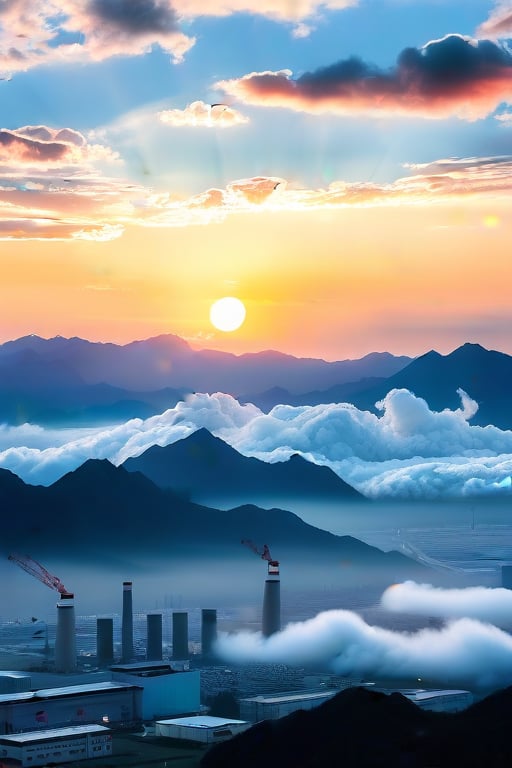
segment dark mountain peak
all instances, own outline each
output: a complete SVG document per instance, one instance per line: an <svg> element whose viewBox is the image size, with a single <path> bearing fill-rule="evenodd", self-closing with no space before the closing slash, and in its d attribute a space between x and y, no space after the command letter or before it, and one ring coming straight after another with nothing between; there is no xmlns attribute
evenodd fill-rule
<svg viewBox="0 0 512 768"><path fill-rule="evenodd" d="M20 489L27 484L17 475L11 471L7 469L0 468L0 488L5 491L12 489Z"/></svg>
<svg viewBox="0 0 512 768"><path fill-rule="evenodd" d="M466 342L451 352L447 357L450 358L469 358L477 356L482 357L490 354L490 351L478 343L474 343Z"/></svg>
<svg viewBox="0 0 512 768"><path fill-rule="evenodd" d="M363 499L362 495L339 477L330 468L316 465L297 454L285 461L272 463L245 456L221 439L214 436L205 428L200 428L190 435L165 447L152 446L139 456L127 460L124 465L128 471L140 471L161 488L169 488L192 499L212 503L219 499L226 501L230 499L263 502L286 498Z"/></svg>

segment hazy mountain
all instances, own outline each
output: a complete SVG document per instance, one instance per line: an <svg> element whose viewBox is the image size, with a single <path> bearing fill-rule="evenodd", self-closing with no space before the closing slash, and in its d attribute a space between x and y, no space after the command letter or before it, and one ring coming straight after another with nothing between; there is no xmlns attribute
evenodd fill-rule
<svg viewBox="0 0 512 768"><path fill-rule="evenodd" d="M512 687L495 693L464 711L456 713L435 713L422 710L399 693L386 694L361 688L343 690L329 701L310 711L298 711L278 720L266 720L228 741L214 746L201 759L201 768L256 768L268 761L268 755L279 768L356 768L375 766L418 768L452 768L456 766L467 768L512 766L512 742L510 738L509 712L512 706Z"/></svg>
<svg viewBox="0 0 512 768"><path fill-rule="evenodd" d="M78 563L85 560L100 568L114 562L119 551L127 559L157 562L206 558L205 566L211 567L212 559L217 565L225 559L245 559L249 563L254 555L241 546L241 539L248 538L260 544L268 543L276 555L286 561L288 574L295 568L298 575L321 567L330 570L330 579L340 579L344 585L378 582L382 585L408 577L424 578L428 571L397 552L385 553L350 536L337 536L307 524L293 513L278 509L265 510L251 505L221 511L189 502L171 492L160 489L142 474L115 467L106 460L90 460L49 487L27 485L8 470L0 471L0 506L9 516L9 525L4 527L1 544L4 554L13 551L30 552L35 558L52 556Z"/></svg>
<svg viewBox="0 0 512 768"><path fill-rule="evenodd" d="M283 387L295 393L325 388L361 378L390 376L411 361L407 356L396 357L388 353L372 353L360 359L329 362L319 359L299 358L274 351L237 355L211 350L194 350L182 339L172 334L157 337L124 345L97 343L75 338L56 337L48 340L35 336L28 336L0 345L0 371L11 377L16 382L23 380L25 374L24 363L28 356L34 361L39 361L40 369L48 365L53 373L47 374L55 379L57 367L61 366L73 380L75 386L80 382L87 384L104 383L127 390L146 391L168 387L205 392L221 391L233 394L251 391L262 391L275 386Z"/></svg>
<svg viewBox="0 0 512 768"><path fill-rule="evenodd" d="M165 447L154 445L138 457L128 459L123 466L129 471L140 471L161 488L171 488L176 492L197 501L212 504L219 500L225 502L231 499L241 502L264 503L274 505L286 499L311 499L336 502L363 500L363 496L340 478L329 468L316 465L295 454L287 461L270 464L254 458L246 457L202 427L188 437Z"/></svg>
<svg viewBox="0 0 512 768"><path fill-rule="evenodd" d="M104 423L122 422L135 417L146 418L172 407L185 396L185 391L168 388L151 392L138 392L126 390L106 384L86 384L69 368L58 363L49 364L30 354L12 368L0 360L0 422L14 424L29 422L45 425L96 425Z"/></svg>
<svg viewBox="0 0 512 768"><path fill-rule="evenodd" d="M325 390L317 390L300 394L293 394L284 388L274 387L264 392L239 396L239 401L243 403L252 403L263 411L268 413L275 405L286 404L294 406L314 405L344 402L352 402L354 396L383 384L388 379L381 377L365 378L358 381L342 383Z"/></svg>

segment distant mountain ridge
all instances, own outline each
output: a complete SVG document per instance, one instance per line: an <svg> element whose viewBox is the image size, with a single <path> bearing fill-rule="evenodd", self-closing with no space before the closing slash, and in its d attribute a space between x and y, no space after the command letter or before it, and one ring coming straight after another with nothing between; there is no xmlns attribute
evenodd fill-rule
<svg viewBox="0 0 512 768"><path fill-rule="evenodd" d="M225 392L268 411L277 404L308 405L347 401L362 409L376 412L375 404L394 388L406 388L425 399L433 410L459 408L458 387L479 403L479 411L470 422L481 425L493 424L505 429L512 429L512 356L477 345L468 342L445 356L433 351L417 358L395 357L387 353L373 353L359 359L330 362L318 359L300 358L273 351L237 355L211 350L194 350L181 338L170 334L122 345L56 337L50 339L28 336L0 345L0 422L19 424L29 421L42 424L81 424L110 423L136 417L145 418L173 407L190 392Z"/></svg>
<svg viewBox="0 0 512 768"><path fill-rule="evenodd" d="M376 412L375 403L382 400L391 389L405 388L425 399L432 410L455 409L460 408L460 398L456 391L461 387L479 406L478 411L469 423L485 426L491 423L503 429L512 429L512 356L493 350L488 350L478 344L467 343L446 355L442 355L432 350L413 360L405 367L388 377L371 380L366 379L339 385L323 391L315 391L294 395L282 389L277 393L270 391L242 398L267 411L274 406L277 397L284 403L292 405L316 405L342 401L351 403L360 409Z"/></svg>
<svg viewBox="0 0 512 768"><path fill-rule="evenodd" d="M0 507L10 512L9 525L4 527L0 547L3 554L13 551L28 551L42 557L63 557L72 562L86 560L100 567L107 566L122 552L125 559L158 562L204 560L207 568L213 558L216 563L229 559L251 558L240 545L243 538L270 544L286 562L289 573L295 563L296 574L321 566L330 569L332 579L338 573L344 584L376 581L381 585L405 578L424 578L428 570L398 552L385 553L350 536L337 536L308 524L292 513L281 509L265 510L253 505L246 505L223 511L190 502L169 491L162 490L139 472L130 472L107 461L91 459L48 487L27 485L9 470L0 470ZM350 567L340 573L340 562L349 563Z"/></svg>
<svg viewBox="0 0 512 768"><path fill-rule="evenodd" d="M0 345L0 419L18 424L16 413L22 414L24 420L49 421L58 417L59 410L71 416L79 410L117 407L120 412L129 412L130 405L123 409L119 403L132 403L133 416L151 415L172 406L188 392L225 392L235 396L239 393L280 386L292 391L301 392L313 388L323 388L369 376L389 376L411 361L409 357L395 357L388 353L372 353L360 359L329 362L319 359L300 358L273 351L235 355L214 350L193 350L187 342L170 334L122 345L86 341L79 338L55 337L47 340L37 336L28 336ZM90 387L99 385L105 389L101 396Z"/></svg>
<svg viewBox="0 0 512 768"><path fill-rule="evenodd" d="M240 503L277 504L282 500L295 498L339 502L363 500L365 497L336 475L330 468L316 465L307 461L297 454L292 455L288 461L271 463L244 456L219 438L213 436L208 430L201 428L189 436L165 447L154 445L137 457L126 460L123 465L129 471L138 471L145 475L161 488L169 488L196 501L212 504L217 500L235 500Z"/></svg>

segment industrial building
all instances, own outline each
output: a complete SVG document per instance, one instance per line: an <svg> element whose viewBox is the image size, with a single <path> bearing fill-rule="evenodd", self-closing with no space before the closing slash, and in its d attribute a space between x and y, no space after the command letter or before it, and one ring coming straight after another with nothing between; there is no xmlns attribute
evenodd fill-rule
<svg viewBox="0 0 512 768"><path fill-rule="evenodd" d="M422 709L431 711L442 712L455 712L463 710L470 706L473 702L473 696L470 691L462 690L430 690L419 689L415 690L400 690L399 692Z"/></svg>
<svg viewBox="0 0 512 768"><path fill-rule="evenodd" d="M335 689L331 690L311 691L300 691L254 696L240 699L240 716L244 719L253 723L268 719L277 719L285 716L297 710L308 710L320 705L337 694L340 690Z"/></svg>
<svg viewBox="0 0 512 768"><path fill-rule="evenodd" d="M155 723L156 735L181 740L198 742L209 745L227 740L251 727L251 723L240 720L236 720L207 716L195 716L191 717L161 720Z"/></svg>
<svg viewBox="0 0 512 768"><path fill-rule="evenodd" d="M136 725L142 721L142 686L110 682L105 682L86 685L79 685L0 695L0 734L7 734L47 727L56 728L91 723L104 723L116 726Z"/></svg>
<svg viewBox="0 0 512 768"><path fill-rule="evenodd" d="M200 711L200 672L196 670L190 671L176 670L170 662L143 662L123 665L116 665L112 667L113 680L129 685L137 686L143 689L142 702L142 717L144 721L154 720L158 717L195 713Z"/></svg>
<svg viewBox="0 0 512 768"><path fill-rule="evenodd" d="M112 738L109 728L99 725L79 725L70 727L47 729L9 735L0 736L0 753L2 757L14 761L23 768L30 766L42 766L105 756L112 755Z"/></svg>
<svg viewBox="0 0 512 768"><path fill-rule="evenodd" d="M267 719L275 719L283 717L297 710L308 710L320 705L340 692L340 689L298 691L254 696L240 699L240 716L252 723ZM387 694L394 693L400 693L422 709L441 712L456 712L465 709L473 703L473 696L469 691L459 690L392 689L378 688L370 684L364 686Z"/></svg>

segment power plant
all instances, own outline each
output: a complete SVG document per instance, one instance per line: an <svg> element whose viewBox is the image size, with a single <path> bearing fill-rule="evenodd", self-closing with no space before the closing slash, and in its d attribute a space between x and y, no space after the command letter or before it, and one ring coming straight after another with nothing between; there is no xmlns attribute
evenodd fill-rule
<svg viewBox="0 0 512 768"><path fill-rule="evenodd" d="M265 582L262 617L262 632L263 636L267 637L281 630L280 583L279 561L273 559L270 553L269 547L265 544L262 551L250 540L244 539L240 542L247 546L264 560L267 561L268 567L267 575L268 577Z"/></svg>

